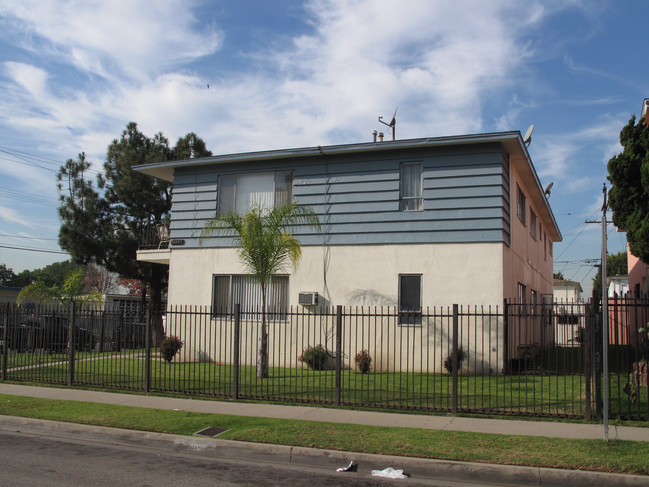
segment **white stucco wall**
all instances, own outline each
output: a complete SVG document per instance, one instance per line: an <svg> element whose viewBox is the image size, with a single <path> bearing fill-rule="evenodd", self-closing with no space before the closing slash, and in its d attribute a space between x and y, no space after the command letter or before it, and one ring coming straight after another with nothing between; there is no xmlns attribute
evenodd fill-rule
<svg viewBox="0 0 649 487"><path fill-rule="evenodd" d="M299 292L317 291L325 305L368 306L396 306L398 302L398 274L422 274L422 306L479 305L501 306L503 299L503 243L473 243L468 244L438 244L304 247L302 258L297 268L290 273L289 286L290 305L297 305ZM170 260L169 303L173 305L211 305L212 274L243 274L247 273L240 263L236 249L174 249Z"/></svg>

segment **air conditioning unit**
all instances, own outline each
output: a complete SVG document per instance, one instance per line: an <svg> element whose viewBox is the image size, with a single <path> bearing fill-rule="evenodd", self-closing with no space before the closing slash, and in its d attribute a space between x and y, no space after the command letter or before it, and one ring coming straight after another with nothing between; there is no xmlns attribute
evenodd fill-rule
<svg viewBox="0 0 649 487"><path fill-rule="evenodd" d="M298 296L298 304L305 306L313 306L318 304L318 292L300 292Z"/></svg>

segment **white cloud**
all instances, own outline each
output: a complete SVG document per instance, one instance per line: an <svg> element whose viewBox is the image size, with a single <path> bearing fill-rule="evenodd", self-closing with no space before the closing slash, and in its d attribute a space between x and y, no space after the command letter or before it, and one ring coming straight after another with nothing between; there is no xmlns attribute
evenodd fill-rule
<svg viewBox="0 0 649 487"><path fill-rule="evenodd" d="M213 27L206 27L202 33L197 29L198 21L192 13L192 2L185 0L169 0L162 2L151 2L143 0L112 0L108 2L100 0L44 2L37 0L24 0L20 2L4 2L0 4L0 12L4 17L4 27L26 34L24 46L33 50L45 49L59 58L74 65L79 71L91 73L110 79L119 79L115 71L141 81L190 60L214 53L222 44L222 34Z"/></svg>
<svg viewBox="0 0 649 487"><path fill-rule="evenodd" d="M0 206L0 219L4 220L7 223L11 223L20 225L26 227L30 228L34 228L34 225L23 215L13 209L4 206Z"/></svg>
<svg viewBox="0 0 649 487"><path fill-rule="evenodd" d="M64 2L36 9L33 2L5 4L0 10L33 38L32 45L46 42L59 58L88 75L100 75L111 81L107 84L72 83L61 93L46 83L53 77L40 68L30 67L36 73L31 90L25 85L26 74L11 76L15 84L28 90L10 100L0 100L13 125L28 131L39 131L39 141L48 140L54 150L100 155L128 121L136 121L148 135L161 130L172 140L191 130L201 135L216 152L370 140L371 129L388 130L377 122L378 115L388 118L399 105L397 135L401 138L480 131L483 127L481 111L484 97L510 83L509 78L531 54L520 42L521 30L542 20L543 10L534 4L524 10L504 2L433 3L422 0L409 2L406 7L387 1L315 1L308 4L313 33L296 37L288 50L246 53L257 60L257 69L248 73L224 73L208 87L198 72L175 70L184 63L218 50L223 35L212 28L197 33L191 5L171 0L150 8L149 2ZM112 134L102 142L98 135Z"/></svg>
<svg viewBox="0 0 649 487"><path fill-rule="evenodd" d="M607 172L606 165L609 159L621 149L618 139L619 132L624 123L621 117L613 117L607 116L579 128L571 132L558 134L546 134L534 139L535 151L539 154L534 158L537 171L542 179L555 182L564 191L577 192L592 189L596 184L600 186L606 179Z"/></svg>

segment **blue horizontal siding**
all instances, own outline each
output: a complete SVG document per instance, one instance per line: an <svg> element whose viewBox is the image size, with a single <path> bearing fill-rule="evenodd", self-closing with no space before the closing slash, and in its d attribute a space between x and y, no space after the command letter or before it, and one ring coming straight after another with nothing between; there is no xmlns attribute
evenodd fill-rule
<svg viewBox="0 0 649 487"><path fill-rule="evenodd" d="M171 238L185 240L185 247L196 247L203 226L216 212L219 174L293 170L293 199L300 204L311 207L321 219L324 234L318 235L308 228L296 228L294 234L306 245L321 245L324 240L333 245L421 243L483 242L508 242L510 220L508 163L498 143L471 147L432 149L376 154L351 154L344 156L268 161L263 163L227 164L176 169L172 205ZM421 162L423 167L423 211L399 211L399 188L400 166L401 162ZM203 241L203 246L232 246L231 238L220 236Z"/></svg>

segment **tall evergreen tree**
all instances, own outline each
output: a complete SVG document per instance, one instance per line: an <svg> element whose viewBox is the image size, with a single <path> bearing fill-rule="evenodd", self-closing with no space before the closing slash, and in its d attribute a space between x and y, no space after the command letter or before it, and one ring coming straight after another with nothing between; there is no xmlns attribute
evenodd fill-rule
<svg viewBox="0 0 649 487"><path fill-rule="evenodd" d="M151 291L151 303L154 308L159 307L168 269L163 265L136 261L142 222L167 219L171 206L171 184L134 171L133 166L191 157L202 157L211 155L202 140L192 133L180 139L173 149L169 147L168 141L160 132L151 139L139 131L136 123L130 122L119 138L114 139L108 148L104 171L97 179L97 191L84 175L89 166L82 153L76 161L70 160L61 168L58 178L61 201L59 212L63 222L59 236L60 245L72 255L74 262L82 264L95 263L126 278L137 279L143 283L143 289L148 285ZM155 323L155 331L158 337L162 336L162 322Z"/></svg>
<svg viewBox="0 0 649 487"><path fill-rule="evenodd" d="M649 127L644 118L637 122L634 115L620 133L620 140L624 151L610 159L608 164L609 180L612 184L609 194L609 204L613 211L613 221L618 228L624 229L627 233L627 239L631 252L644 262L649 264Z"/></svg>

